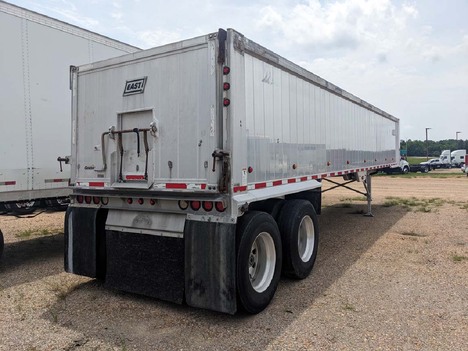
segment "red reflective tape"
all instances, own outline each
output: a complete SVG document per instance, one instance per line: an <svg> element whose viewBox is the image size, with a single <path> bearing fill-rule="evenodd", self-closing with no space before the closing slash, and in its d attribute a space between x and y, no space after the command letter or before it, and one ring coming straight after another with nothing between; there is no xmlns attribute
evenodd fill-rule
<svg viewBox="0 0 468 351"><path fill-rule="evenodd" d="M127 175L125 176L126 180L145 180L144 175Z"/></svg>
<svg viewBox="0 0 468 351"><path fill-rule="evenodd" d="M206 184L201 184L201 188L202 190L206 189L207 184L206 186Z"/></svg>
<svg viewBox="0 0 468 351"><path fill-rule="evenodd" d="M306 175L305 177L301 177L300 180L303 181L307 181L307 177L308 178Z"/></svg>
<svg viewBox="0 0 468 351"><path fill-rule="evenodd" d="M187 184L183 183L166 183L166 188L169 189L187 189Z"/></svg>
<svg viewBox="0 0 468 351"><path fill-rule="evenodd" d="M342 175L344 173L342 172L338 172L337 175Z"/></svg>
<svg viewBox="0 0 468 351"><path fill-rule="evenodd" d="M320 177L323 178L327 177L327 174L321 174Z"/></svg>
<svg viewBox="0 0 468 351"><path fill-rule="evenodd" d="M330 173L331 178L332 177L335 176L335 175L334 171L333 173Z"/></svg>
<svg viewBox="0 0 468 351"><path fill-rule="evenodd" d="M295 183L296 181L296 179L294 178L290 178L292 179L288 179L287 182L290 183Z"/></svg>
<svg viewBox="0 0 468 351"><path fill-rule="evenodd" d="M275 180L277 181L273 181L272 184L274 186L282 185L282 183L283 185L282 180Z"/></svg>
<svg viewBox="0 0 468 351"><path fill-rule="evenodd" d="M259 183L255 184L255 189L266 188L267 184L265 182L263 183Z"/></svg>
<svg viewBox="0 0 468 351"><path fill-rule="evenodd" d="M234 192L238 192L245 191L247 190L247 186L237 186L233 188Z"/></svg>
<svg viewBox="0 0 468 351"><path fill-rule="evenodd" d="M53 179L45 179L44 182L47 183L54 183L69 182L69 181L68 177L67 179L60 178L57 178Z"/></svg>
<svg viewBox="0 0 468 351"><path fill-rule="evenodd" d="M89 182L89 186L92 187L104 187L105 183L104 185L104 182Z"/></svg>
<svg viewBox="0 0 468 351"><path fill-rule="evenodd" d="M0 185L7 185L5 186L12 185L16 185L16 181L7 181L3 182L0 182Z"/></svg>
<svg viewBox="0 0 468 351"><path fill-rule="evenodd" d="M312 179L317 179L320 177L318 175L314 175L313 174Z"/></svg>

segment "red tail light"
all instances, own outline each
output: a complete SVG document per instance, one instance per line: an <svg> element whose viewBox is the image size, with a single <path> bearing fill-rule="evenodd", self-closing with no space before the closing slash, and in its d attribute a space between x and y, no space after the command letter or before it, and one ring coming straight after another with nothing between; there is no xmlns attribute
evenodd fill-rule
<svg viewBox="0 0 468 351"><path fill-rule="evenodd" d="M230 100L226 98L223 100L223 105L226 107L230 105Z"/></svg>
<svg viewBox="0 0 468 351"><path fill-rule="evenodd" d="M93 197L93 203L95 204L99 204L100 202L100 198L98 197Z"/></svg>
<svg viewBox="0 0 468 351"><path fill-rule="evenodd" d="M215 205L216 210L219 212L223 212L227 209L226 208L223 203L224 202L216 202Z"/></svg>
<svg viewBox="0 0 468 351"><path fill-rule="evenodd" d="M128 204L132 204L133 203L133 199L132 198L128 198L127 201Z"/></svg>
<svg viewBox="0 0 468 351"><path fill-rule="evenodd" d="M230 68L228 66L224 66L223 69L223 74L226 75L230 73Z"/></svg>
<svg viewBox="0 0 468 351"><path fill-rule="evenodd" d="M152 199L150 199L150 203L151 205L155 205L156 204L156 200Z"/></svg>
<svg viewBox="0 0 468 351"><path fill-rule="evenodd" d="M226 91L230 89L230 84L226 82L223 84L223 89Z"/></svg>
<svg viewBox="0 0 468 351"><path fill-rule="evenodd" d="M190 205L192 209L192 210L197 211L199 210L201 206L200 201L192 201L190 204Z"/></svg>
<svg viewBox="0 0 468 351"><path fill-rule="evenodd" d="M204 201L203 204L203 208L206 212L210 212L213 208L213 202L209 201Z"/></svg>
<svg viewBox="0 0 468 351"><path fill-rule="evenodd" d="M81 204L81 202L82 204L84 199L82 195L78 195L76 198L77 202Z"/></svg>
<svg viewBox="0 0 468 351"><path fill-rule="evenodd" d="M85 196L84 199L86 204L90 204L92 200L92 197L90 196Z"/></svg>
<svg viewBox="0 0 468 351"><path fill-rule="evenodd" d="M143 198L139 198L138 201L138 202L140 205L144 204L144 199Z"/></svg>

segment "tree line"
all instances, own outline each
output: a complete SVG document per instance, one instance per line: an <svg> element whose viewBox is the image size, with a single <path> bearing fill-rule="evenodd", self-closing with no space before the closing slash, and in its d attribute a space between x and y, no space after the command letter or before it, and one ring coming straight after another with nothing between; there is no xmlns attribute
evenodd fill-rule
<svg viewBox="0 0 468 351"><path fill-rule="evenodd" d="M429 141L413 140L410 139L406 140L400 140L400 150L407 150L407 156L426 156L426 149L429 157L438 157L443 150L454 150L463 149L468 150L468 140L458 140L452 139L436 141L428 140Z"/></svg>

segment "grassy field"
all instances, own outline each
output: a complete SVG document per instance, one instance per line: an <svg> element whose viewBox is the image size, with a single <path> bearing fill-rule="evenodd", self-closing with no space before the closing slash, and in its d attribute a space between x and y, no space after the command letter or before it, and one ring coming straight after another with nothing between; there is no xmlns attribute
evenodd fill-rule
<svg viewBox="0 0 468 351"><path fill-rule="evenodd" d="M426 157L422 157L408 156L407 159L408 163L411 164L419 164L421 162L427 161ZM429 157L429 159L433 158L435 157Z"/></svg>
<svg viewBox="0 0 468 351"><path fill-rule="evenodd" d="M384 173L379 173L374 176L378 176L390 177L407 178L442 178L440 179L449 178L464 178L467 176L459 170L455 168L455 170L448 172L441 172L433 171L426 173L415 172L411 172L407 174L399 174L397 173L388 175Z"/></svg>

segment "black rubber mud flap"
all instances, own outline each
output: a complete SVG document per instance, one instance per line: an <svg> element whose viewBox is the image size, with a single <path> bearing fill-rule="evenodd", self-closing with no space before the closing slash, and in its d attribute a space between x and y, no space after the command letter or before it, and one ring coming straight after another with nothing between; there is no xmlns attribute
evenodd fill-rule
<svg viewBox="0 0 468 351"><path fill-rule="evenodd" d="M235 224L199 222L195 221L186 221L184 233L185 241L185 295L187 304L194 307L202 308L226 313L235 314L237 310L236 293L236 255L235 248L236 228Z"/></svg>
<svg viewBox="0 0 468 351"><path fill-rule="evenodd" d="M181 304L184 296L184 242L183 238L165 237L145 234L111 231L106 231L106 238L107 256L105 286L116 289L148 296Z"/></svg>
<svg viewBox="0 0 468 351"><path fill-rule="evenodd" d="M64 252L64 263L65 271L76 274L94 278L101 278L105 270L103 252L103 247L105 247L104 228L107 212L106 210L101 210L97 208L78 208L68 207L65 218L65 236L64 241L65 245Z"/></svg>

